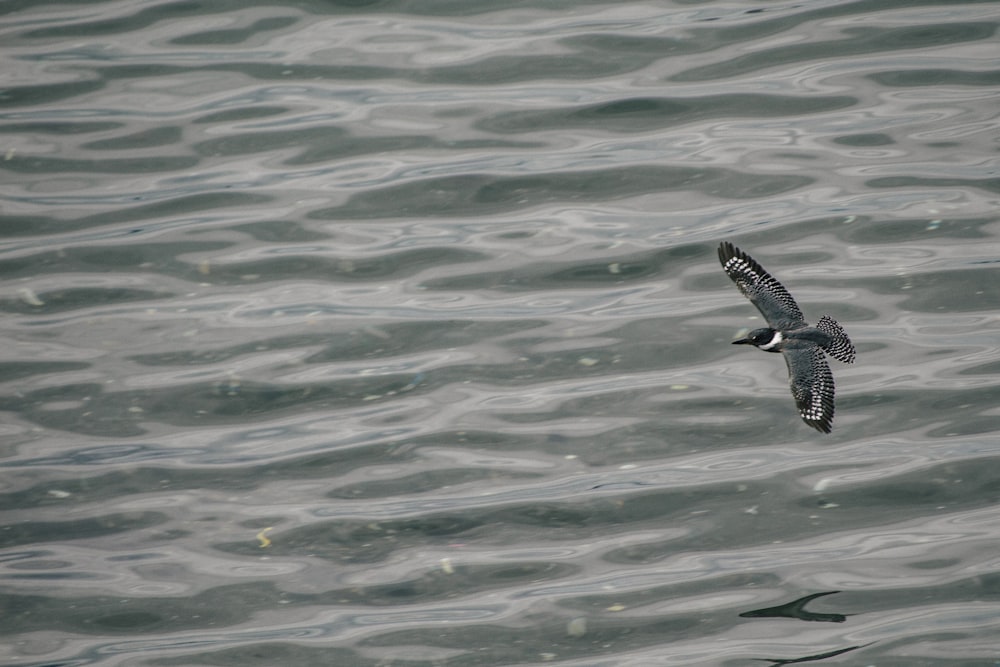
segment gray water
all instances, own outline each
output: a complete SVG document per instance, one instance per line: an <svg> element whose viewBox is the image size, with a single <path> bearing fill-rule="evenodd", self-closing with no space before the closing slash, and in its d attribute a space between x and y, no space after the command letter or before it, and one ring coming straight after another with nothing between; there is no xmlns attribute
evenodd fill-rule
<svg viewBox="0 0 1000 667"><path fill-rule="evenodd" d="M301 1L288 3L10 0L0 5L0 156L0 509L0 663L20 667L178 665L421 667L484 665L638 666L812 664L894 667L1000 665L1000 224L998 2L653 2ZM781 358L729 343L762 320L721 270L714 250L722 239L739 244L788 287L812 322L827 313L843 323L859 350L853 367L831 361L839 392L833 434L819 434L798 419Z"/></svg>

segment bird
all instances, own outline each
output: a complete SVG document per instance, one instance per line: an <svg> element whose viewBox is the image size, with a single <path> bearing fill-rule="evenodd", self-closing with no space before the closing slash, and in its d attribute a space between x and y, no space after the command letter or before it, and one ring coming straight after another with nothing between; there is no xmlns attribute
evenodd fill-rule
<svg viewBox="0 0 1000 667"><path fill-rule="evenodd" d="M744 296L749 299L763 316L769 326L751 331L743 338L731 344L752 345L766 352L782 353L788 367L790 388L801 418L809 426L823 433L830 433L833 427L835 386L833 376L826 358L827 354L843 363L853 363L856 356L855 348L842 326L832 318L824 314L814 327L807 324L797 303L784 286L764 269L758 262L730 242L722 242L717 250L723 269Z"/></svg>

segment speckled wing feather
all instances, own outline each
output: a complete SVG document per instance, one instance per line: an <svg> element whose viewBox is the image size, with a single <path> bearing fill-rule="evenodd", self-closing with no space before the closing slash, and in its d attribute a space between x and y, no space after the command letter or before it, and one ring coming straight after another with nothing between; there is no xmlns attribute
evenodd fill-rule
<svg viewBox="0 0 1000 667"><path fill-rule="evenodd" d="M719 247L719 258L725 272L734 282L742 294L748 298L758 309L773 329L787 329L804 322L800 308L786 289L751 257L729 242L722 242Z"/></svg>
<svg viewBox="0 0 1000 667"><path fill-rule="evenodd" d="M831 432L834 413L834 401L835 389L833 376L822 349L816 345L806 347L789 347L782 351L788 367L790 388L801 417L806 424L824 433Z"/></svg>
<svg viewBox="0 0 1000 667"><path fill-rule="evenodd" d="M855 348L841 325L830 317L825 315L820 318L815 327L830 335L830 341L824 346L824 350L832 357L844 363L853 363L856 356Z"/></svg>

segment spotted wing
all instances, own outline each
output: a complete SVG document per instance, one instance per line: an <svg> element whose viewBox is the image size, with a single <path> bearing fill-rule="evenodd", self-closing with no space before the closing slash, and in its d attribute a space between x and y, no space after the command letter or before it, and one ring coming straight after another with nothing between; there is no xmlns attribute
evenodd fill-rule
<svg viewBox="0 0 1000 667"><path fill-rule="evenodd" d="M834 358L845 363L853 363L855 359L856 353L855 348L841 325L830 317L825 315L820 318L815 327L829 335L830 339L828 343L824 346L825 351Z"/></svg>
<svg viewBox="0 0 1000 667"><path fill-rule="evenodd" d="M762 314L772 328L779 329L787 329L803 322L803 316L798 305L786 289L751 257L729 242L724 242L719 245L718 255L723 268L736 285L742 294L748 298Z"/></svg>
<svg viewBox="0 0 1000 667"><path fill-rule="evenodd" d="M782 351L788 366L791 391L802 419L810 426L826 434L831 431L834 412L834 401L835 389L833 376L822 349L816 345L802 348L787 348Z"/></svg>

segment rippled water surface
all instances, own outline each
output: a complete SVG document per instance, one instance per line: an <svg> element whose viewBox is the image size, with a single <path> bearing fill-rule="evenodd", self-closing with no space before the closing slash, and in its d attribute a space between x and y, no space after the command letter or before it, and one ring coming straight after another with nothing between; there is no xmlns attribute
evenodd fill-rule
<svg viewBox="0 0 1000 667"><path fill-rule="evenodd" d="M367 667L742 665L798 663L891 667L1000 665L1000 158L1000 3L958 1L654 2L300 1L287 3L15 0L0 5L0 169L0 509L0 663L13 666L332 665ZM859 349L855 366L832 362L839 393L833 434L814 432L797 417L780 357L728 343L762 320L720 269L715 247L724 239L745 248L793 292L810 322L828 313L844 325Z"/></svg>

